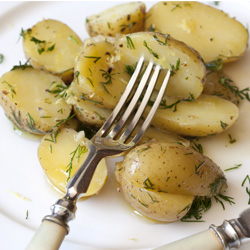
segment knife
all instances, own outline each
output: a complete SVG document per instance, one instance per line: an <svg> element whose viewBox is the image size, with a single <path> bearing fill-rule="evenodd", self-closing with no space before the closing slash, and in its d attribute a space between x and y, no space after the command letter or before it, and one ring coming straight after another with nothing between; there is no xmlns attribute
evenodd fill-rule
<svg viewBox="0 0 250 250"><path fill-rule="evenodd" d="M246 244L250 243L250 207L241 213L238 218L229 220L224 220L223 224L219 226L210 225L209 229L202 232L198 233L177 241L154 249L155 250L224 250L237 249Z"/></svg>

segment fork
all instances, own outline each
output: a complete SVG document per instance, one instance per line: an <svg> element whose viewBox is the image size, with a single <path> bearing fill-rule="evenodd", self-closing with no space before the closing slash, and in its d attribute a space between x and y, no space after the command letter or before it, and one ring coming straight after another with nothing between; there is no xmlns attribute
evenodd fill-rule
<svg viewBox="0 0 250 250"><path fill-rule="evenodd" d="M138 79L145 63L144 57L141 57L137 64L136 68L124 92L110 116L96 134L91 139L88 146L89 152L88 156L83 164L69 181L66 187L67 192L64 198L58 200L55 204L51 206L52 214L44 217L40 226L25 250L54 250L59 248L64 238L69 232L68 222L75 218L76 206L77 200L86 193L97 165L102 158L123 152L135 146L141 138L148 127L161 101L166 89L170 76L170 70L167 71L166 76L164 80L152 107L139 130L132 139L130 138L145 109L153 91L160 72L162 70L161 66L150 61L149 62L137 86ZM125 126L128 121L129 125Z"/></svg>

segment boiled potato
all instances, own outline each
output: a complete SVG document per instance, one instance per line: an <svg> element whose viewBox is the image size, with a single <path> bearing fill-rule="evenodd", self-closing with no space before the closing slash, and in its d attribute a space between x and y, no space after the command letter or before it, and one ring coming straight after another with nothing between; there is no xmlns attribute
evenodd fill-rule
<svg viewBox="0 0 250 250"><path fill-rule="evenodd" d="M75 83L76 82L73 82L67 91L67 95L66 102L73 105L73 109L77 117L83 124L96 126L99 127L104 123L111 113L111 110L103 108L100 108L95 101L86 98L86 94L82 92L79 91Z"/></svg>
<svg viewBox="0 0 250 250"><path fill-rule="evenodd" d="M238 87L233 80L222 71L213 71L208 73L206 76L205 87L204 85L203 93L209 95L216 95L232 102L236 105L239 105L241 99L239 93L239 89Z"/></svg>
<svg viewBox="0 0 250 250"><path fill-rule="evenodd" d="M72 106L66 103L63 97L66 87L62 80L58 77L40 70L27 67L25 68L20 67L8 72L3 75L0 80L0 103L9 119L20 129L35 134L41 134L50 133L57 130L62 123L67 120L71 112Z"/></svg>
<svg viewBox="0 0 250 250"><path fill-rule="evenodd" d="M43 20L37 23L31 28L23 32L23 47L26 58L29 59L30 64L34 67L43 69L55 74L59 74L69 82L69 77L73 76L72 74L75 62L75 58L79 53L82 42L78 35L70 28L65 24L61 22L56 20L49 19L47 20Z"/></svg>
<svg viewBox="0 0 250 250"><path fill-rule="evenodd" d="M119 64L114 61L115 55L116 57L115 50L116 50L114 42L116 40L105 39L105 37L99 37L99 39L95 38L96 39L87 40L85 46L84 46L80 55L77 59L75 66L75 77L74 81L80 92L84 93L86 98L95 101L96 105L102 108L113 109L120 98L123 92L130 77L128 74L121 73L124 71L123 67Z"/></svg>
<svg viewBox="0 0 250 250"><path fill-rule="evenodd" d="M194 196L213 196L219 194L224 191L227 186L226 179L222 170L211 160L205 156L190 148L176 143L163 142L157 143L146 143L136 147L126 155L123 161L117 164L116 173L116 177L120 185L121 191L129 203L136 209L143 214L153 219L165 221L172 221L178 219L186 214L191 206Z"/></svg>
<svg viewBox="0 0 250 250"><path fill-rule="evenodd" d="M167 95L180 98L192 96L196 98L200 95L203 89L203 85L205 73L205 67L197 52L194 51L184 44L173 39L171 37L156 33L144 32L130 34L129 36L123 35L116 39L108 39L104 37L100 37L93 39L89 39L84 46L80 55L77 59L75 67L75 77L74 81L81 92L86 93L86 98L91 99L100 105L101 108L113 109L120 98L130 78L140 57L144 55L146 61L152 60L160 64L165 69L171 69L172 75L167 90ZM166 72L163 71L159 79L156 89L159 89Z"/></svg>
<svg viewBox="0 0 250 250"><path fill-rule="evenodd" d="M248 31L243 25L234 18L230 18L229 15L217 9L199 2L177 1L179 2L171 1L169 2L159 2L152 6L152 7L148 12L145 21L145 30L155 31L169 34L176 39L184 42L200 52L201 55L205 62L209 62L221 58L225 62L230 62L236 60L243 55L247 48L248 36Z"/></svg>
<svg viewBox="0 0 250 250"><path fill-rule="evenodd" d="M86 28L90 36L102 35L107 36L114 36L118 33L126 34L141 31L143 31L144 27L144 23L145 11L146 7L144 3L140 2L131 2L123 4L117 5L98 14L87 17L86 22Z"/></svg>
<svg viewBox="0 0 250 250"><path fill-rule="evenodd" d="M159 128L184 136L203 136L214 135L222 132L231 127L235 122L237 120L239 111L237 106L231 102L217 96L211 96L203 94L196 100L186 100L180 101L176 99L165 96L152 121L152 125ZM144 116L146 116L151 108L147 107Z"/></svg>
<svg viewBox="0 0 250 250"><path fill-rule="evenodd" d="M143 55L146 61L153 61L160 64L163 69L171 69L171 75L166 94L170 96L185 98L189 97L191 93L193 97L196 98L202 93L205 73L205 67L203 62L198 53L183 43L174 39L168 35L164 35L159 33L149 32L140 32L132 34L120 36L117 41L117 48L119 52L120 61L124 66L133 68L141 56ZM163 72L155 89L159 89L163 80L163 76L167 73Z"/></svg>
<svg viewBox="0 0 250 250"><path fill-rule="evenodd" d="M85 136L83 131L78 133L75 130L67 128L62 128L58 133L44 136L38 148L38 157L42 167L50 183L58 190L64 193L66 192L66 186L69 180L84 162L88 154L88 140ZM84 196L90 196L98 193L101 189L106 181L108 175L107 168L104 158L98 165L94 174L87 192Z"/></svg>

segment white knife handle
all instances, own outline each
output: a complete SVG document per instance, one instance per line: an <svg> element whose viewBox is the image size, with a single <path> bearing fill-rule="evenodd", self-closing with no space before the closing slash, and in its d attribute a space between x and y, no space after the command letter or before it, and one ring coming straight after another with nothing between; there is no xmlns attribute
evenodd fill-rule
<svg viewBox="0 0 250 250"><path fill-rule="evenodd" d="M223 247L220 240L212 230L207 230L177 241L155 249L156 250L223 250Z"/></svg>
<svg viewBox="0 0 250 250"><path fill-rule="evenodd" d="M43 220L42 224L40 226L31 240L28 246L27 246L26 250L58 250L64 238L67 233L67 230L62 226L54 222L46 220Z"/></svg>

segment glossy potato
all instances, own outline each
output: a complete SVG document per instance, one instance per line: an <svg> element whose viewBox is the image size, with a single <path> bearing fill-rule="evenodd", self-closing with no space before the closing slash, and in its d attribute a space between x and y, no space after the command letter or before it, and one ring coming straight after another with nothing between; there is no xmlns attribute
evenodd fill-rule
<svg viewBox="0 0 250 250"><path fill-rule="evenodd" d="M47 20L43 20L37 23L31 28L23 31L23 49L26 57L31 65L35 68L43 69L55 74L62 75L68 82L72 75L76 57L79 53L82 42L78 35L69 27L65 24L57 20L49 19Z"/></svg>
<svg viewBox="0 0 250 250"><path fill-rule="evenodd" d="M102 12L91 16L87 17L85 25L88 32L90 36L104 35L105 36L116 36L117 33L127 34L145 30L144 29L144 25L145 11L146 7L144 3L140 2L131 2L123 4L117 5Z"/></svg>
<svg viewBox="0 0 250 250"><path fill-rule="evenodd" d="M141 56L143 55L146 61L153 61L160 64L163 69L171 69L171 77L166 92L167 96L182 98L188 98L191 93L193 97L196 98L202 93L205 74L205 66L200 56L201 55L185 44L166 34L164 35L159 33L149 32L139 32L131 34L119 36L117 42L117 48L119 52L119 61L127 68L133 69ZM159 78L156 89L160 88L163 78L166 74L166 71L163 71Z"/></svg>
<svg viewBox="0 0 250 250"><path fill-rule="evenodd" d="M123 161L117 165L116 172L116 177L120 185L123 194L125 198L133 207L146 216L157 220L166 221L171 221L179 219L186 214L191 206L194 196L213 196L219 194L224 191L227 186L226 179L222 170L209 158L188 147L175 143L163 142L157 143L146 143L136 147L126 155ZM176 199L176 203L172 201Z"/></svg>
<svg viewBox="0 0 250 250"><path fill-rule="evenodd" d="M152 121L152 125L159 128L184 136L205 136L218 134L224 131L232 126L236 121L238 117L239 113L238 107L231 102L217 96L211 96L203 94L196 100L189 99L181 101L181 102L177 99L172 98L165 96L160 107L157 111ZM144 116L151 110L147 107Z"/></svg>
<svg viewBox="0 0 250 250"><path fill-rule="evenodd" d="M68 88L67 93L66 102L69 104L73 105L73 109L76 116L83 124L97 126L95 127L100 127L106 120L111 113L111 110L104 108L102 108L98 105L99 103L91 99L86 98L86 94L82 92L81 93L77 87L75 82L72 82L71 86Z"/></svg>
<svg viewBox="0 0 250 250"><path fill-rule="evenodd" d="M64 194L66 191L66 185L70 179L85 160L88 154L88 140L85 136L83 131L78 133L72 129L66 128L62 128L58 133L49 135L45 135L41 141L38 150L38 157L41 165L49 181L53 186L55 188ZM101 189L105 183L108 175L107 168L104 158L98 165L86 194L83 196L90 196L98 193Z"/></svg>
<svg viewBox="0 0 250 250"><path fill-rule="evenodd" d="M206 63L220 58L225 62L230 62L236 60L243 55L247 48L248 36L248 31L243 25L234 18L229 17L229 15L213 7L198 2L180 1L177 2L173 1L162 1L164 2L159 2L153 5L151 9L147 12L147 16L145 20L145 30L155 31L169 34L176 39L184 42L198 51Z"/></svg>
<svg viewBox="0 0 250 250"><path fill-rule="evenodd" d="M124 69L116 61L116 56L115 39L106 39L106 37L100 36L92 39L87 40L84 45L82 52L77 58L75 66L75 76L74 81L76 85L80 92L84 93L86 98L91 100L95 102L95 104L101 108L113 109L121 96L129 80L130 76L123 73Z"/></svg>
<svg viewBox="0 0 250 250"><path fill-rule="evenodd" d="M69 118L72 107L71 105L67 104L63 98L63 92L66 87L62 80L58 77L40 70L27 67L22 68L18 68L8 72L3 75L0 80L0 103L9 119L20 129L35 134L42 134L51 133L56 130Z"/></svg>
<svg viewBox="0 0 250 250"><path fill-rule="evenodd" d="M140 32L127 35L122 35L114 39L101 36L89 39L85 42L81 53L76 62L75 69L75 76L74 81L80 91L86 94L86 98L91 99L102 108L113 109L121 96L134 70L137 63L143 54L146 62L150 60L160 64L165 69L170 69L172 73L166 93L167 95L179 98L187 98L191 94L195 99L200 95L203 89L205 70L205 66L198 53L182 43L162 34L146 32ZM167 70L163 70L156 87L156 90L160 88L163 79Z"/></svg>
<svg viewBox="0 0 250 250"><path fill-rule="evenodd" d="M180 219L187 214L190 208L194 198L194 196L190 195L171 194L167 193L160 192L144 188L131 182L124 177L120 181L121 192L122 192L125 199L128 203L132 205L132 207L145 216L149 218L157 221L168 222L172 222Z"/></svg>

